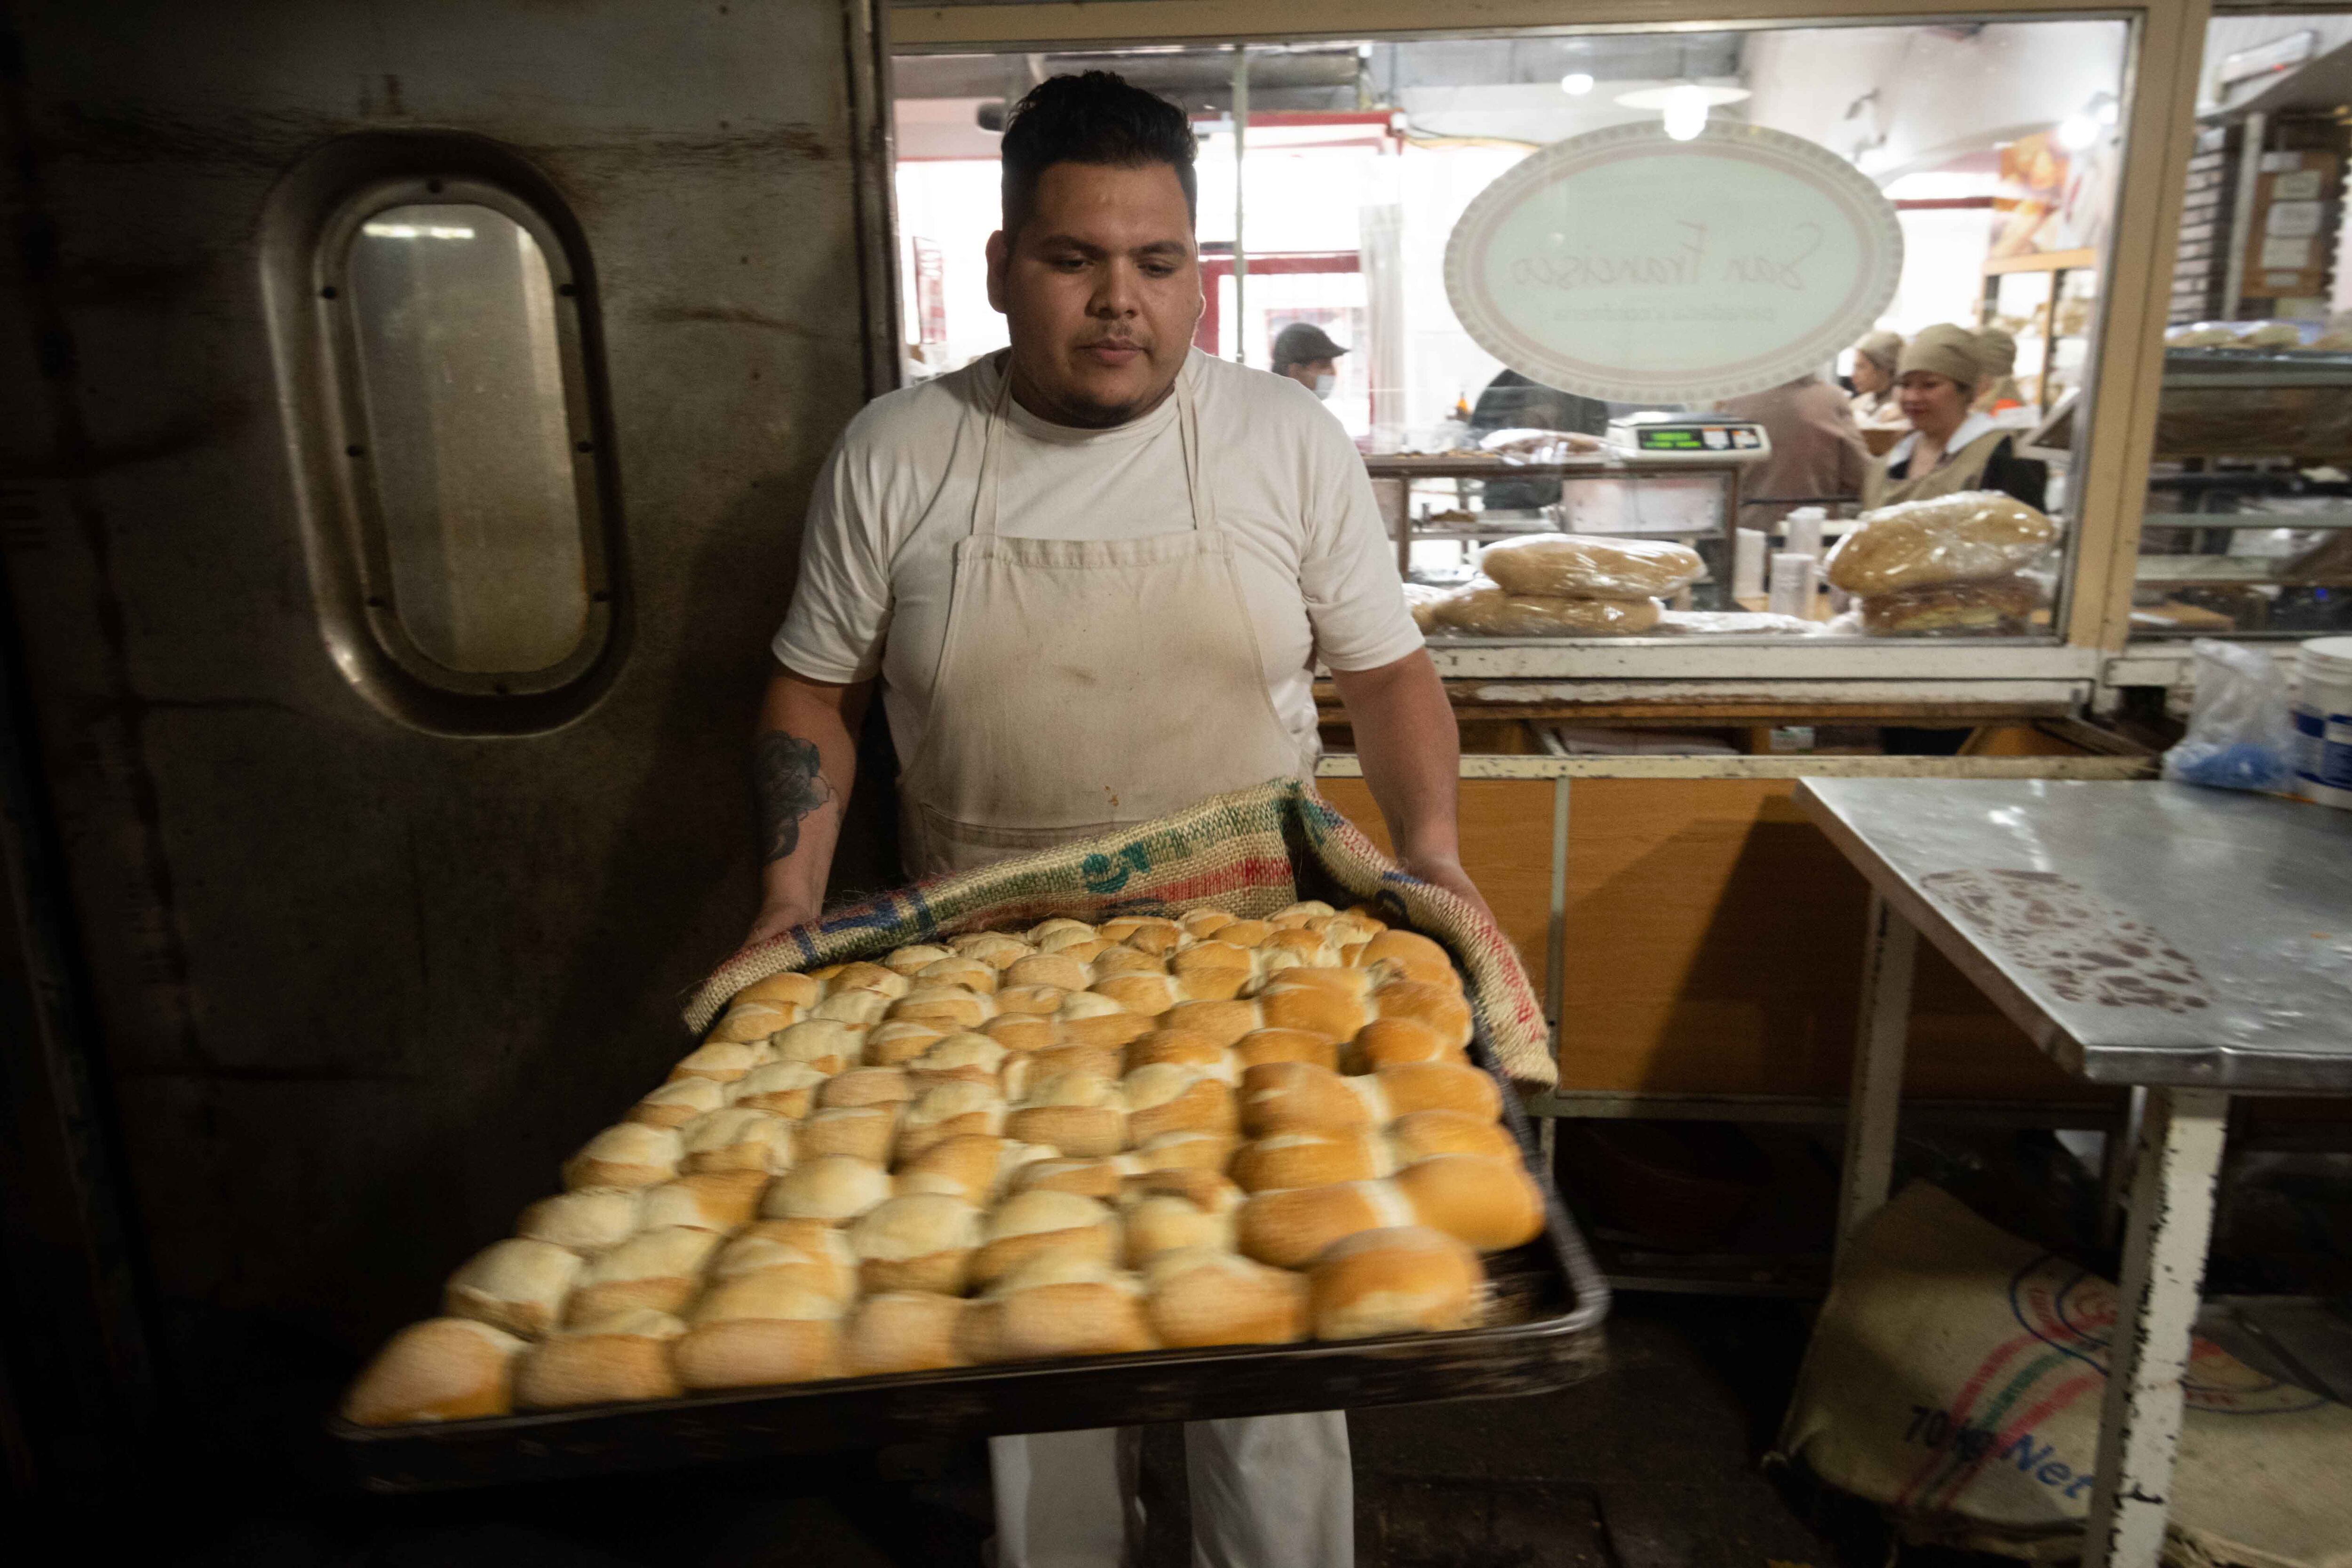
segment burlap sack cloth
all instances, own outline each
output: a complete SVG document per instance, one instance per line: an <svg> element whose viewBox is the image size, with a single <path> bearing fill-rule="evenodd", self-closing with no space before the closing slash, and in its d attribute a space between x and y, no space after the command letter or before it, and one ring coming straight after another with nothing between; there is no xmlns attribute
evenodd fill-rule
<svg viewBox="0 0 2352 1568"><path fill-rule="evenodd" d="M1849 1247L1814 1331L1775 1456L1842 1489L1885 1506L1909 1538L2053 1563L2080 1557L2118 1301L2112 1284L1992 1226L1936 1186L1916 1182L1870 1221ZM2193 1344L2164 1561L2177 1568L2344 1568L2352 1563L2352 1409L2266 1375L2200 1338Z"/></svg>
<svg viewBox="0 0 2352 1568"><path fill-rule="evenodd" d="M1449 950L1467 975L1466 992L1481 1035L1507 1076L1523 1085L1549 1086L1558 1081L1543 1015L1515 949L1496 925L1458 896L1401 872L1365 836L1301 780L1285 779L1219 796L1156 821L971 871L934 879L824 916L730 957L700 988L684 1013L687 1026L700 1036L736 991L771 974L884 954L898 947L983 929L1020 928L1056 915L1097 922L1122 914L1172 914L1203 907L1259 918L1303 899L1374 905L1383 920L1429 935Z"/></svg>

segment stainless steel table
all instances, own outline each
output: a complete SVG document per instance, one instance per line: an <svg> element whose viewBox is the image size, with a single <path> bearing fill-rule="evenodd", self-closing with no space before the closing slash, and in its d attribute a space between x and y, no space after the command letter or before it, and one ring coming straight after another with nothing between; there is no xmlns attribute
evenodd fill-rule
<svg viewBox="0 0 2352 1568"><path fill-rule="evenodd" d="M2085 1080L2133 1087L2137 1126L2118 1310L2134 1331L2118 1334L2105 1397L2085 1568L2153 1568L2161 1550L2183 1406L2181 1385L2205 1264L2230 1095L2258 1092L2352 1093L2352 812L2165 783L1810 779L1798 785L1798 802L1871 883L1872 894L1840 1226L1843 1239L1887 1200L1916 940L1922 932L2050 1056Z"/></svg>

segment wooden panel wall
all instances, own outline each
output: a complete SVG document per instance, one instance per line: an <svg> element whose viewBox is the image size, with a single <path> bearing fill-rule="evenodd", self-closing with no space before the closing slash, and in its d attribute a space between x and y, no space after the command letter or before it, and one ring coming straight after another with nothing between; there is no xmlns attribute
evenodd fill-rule
<svg viewBox="0 0 2352 1568"><path fill-rule="evenodd" d="M1571 786L1561 1084L1564 1089L1623 1091L1841 1095L1847 1091L1866 892L1863 879L1794 805L1793 781L1577 779ZM1937 952L1923 947L1915 996L1908 1092L1935 1098L2054 1099L2090 1094L2047 1060ZM1548 920L1553 784L1549 781L1470 780L1462 784L1464 858L1541 989ZM1322 780L1327 797L1386 847L1385 830L1360 779Z"/></svg>

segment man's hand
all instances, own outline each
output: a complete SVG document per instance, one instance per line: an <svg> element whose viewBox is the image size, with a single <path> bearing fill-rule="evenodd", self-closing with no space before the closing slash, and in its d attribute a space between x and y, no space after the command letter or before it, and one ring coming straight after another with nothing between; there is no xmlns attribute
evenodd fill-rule
<svg viewBox="0 0 2352 1568"><path fill-rule="evenodd" d="M769 902L763 904L741 945L746 948L758 945L798 925L814 919L820 911L787 902Z"/></svg>
<svg viewBox="0 0 2352 1568"><path fill-rule="evenodd" d="M1493 912L1456 857L1433 857L1419 861L1400 861L1400 868L1411 875L1456 894L1469 903L1490 921L1494 920Z"/></svg>
<svg viewBox="0 0 2352 1568"><path fill-rule="evenodd" d="M1385 666L1364 671L1333 671L1333 681L1349 713L1364 776L1386 822L1399 866L1411 874L1462 896L1490 919L1492 913L1460 863L1456 824L1459 757L1458 729L1442 683L1425 649Z"/></svg>

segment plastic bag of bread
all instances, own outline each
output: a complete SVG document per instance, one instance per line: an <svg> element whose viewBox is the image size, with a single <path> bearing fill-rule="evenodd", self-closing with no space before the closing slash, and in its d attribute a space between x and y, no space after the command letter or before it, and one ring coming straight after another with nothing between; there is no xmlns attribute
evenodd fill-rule
<svg viewBox="0 0 2352 1568"><path fill-rule="evenodd" d="M1686 545L1665 542L1563 533L1550 533L1512 539L1487 546L1478 563L1485 574L1509 594L1554 597L1635 601L1671 595L1696 580L1705 570L1700 555Z"/></svg>
<svg viewBox="0 0 2352 1568"><path fill-rule="evenodd" d="M1945 584L1869 596L1861 601L1863 630L1870 636L2018 635L2029 629L2030 616L2046 602L2042 585L2029 576L2012 575L1988 581Z"/></svg>
<svg viewBox="0 0 2352 1568"><path fill-rule="evenodd" d="M1831 584L1864 597L1938 584L2003 578L2033 563L2058 540L2060 526L2044 513L2006 495L1990 491L1967 491L1886 507L1867 514L1830 552L1825 571Z"/></svg>
<svg viewBox="0 0 2352 1568"><path fill-rule="evenodd" d="M1447 590L1426 584L1407 583L1402 585L1402 592L1409 611L1416 626L1424 635L1436 628L1435 610L1437 605L1446 595Z"/></svg>
<svg viewBox="0 0 2352 1568"><path fill-rule="evenodd" d="M1538 596L1509 593L1490 580L1477 579L1447 595L1436 607L1434 616L1443 628L1487 636L1523 637L1568 637L1633 635L1652 628L1664 607L1654 599L1624 600Z"/></svg>

